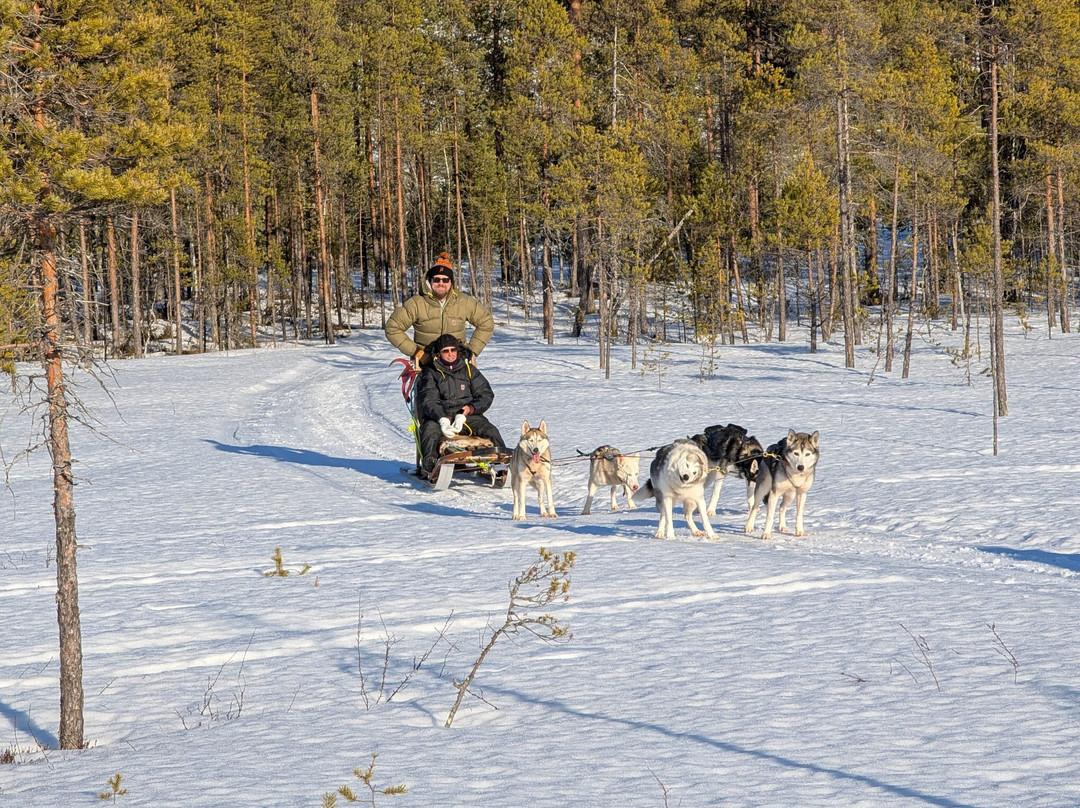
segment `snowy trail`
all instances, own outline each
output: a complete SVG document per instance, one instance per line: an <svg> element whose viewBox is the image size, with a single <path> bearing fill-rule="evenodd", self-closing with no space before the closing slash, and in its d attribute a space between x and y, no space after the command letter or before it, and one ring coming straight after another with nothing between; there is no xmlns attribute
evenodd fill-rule
<svg viewBox="0 0 1080 808"><path fill-rule="evenodd" d="M400 806L661 806L663 783L675 805L1064 806L1080 805L1080 645L1080 556L1074 524L1080 438L1066 417L1077 392L1053 368L1073 362L1080 339L1013 340L1015 415L1002 421L1002 457L990 456L984 379L971 388L940 351L923 344L911 382L882 375L868 386L869 358L848 372L835 345L809 356L802 345L724 346L715 379L702 380L700 348L673 345L662 379L632 372L621 355L610 383L595 368L595 346L570 343L550 349L506 327L482 359L497 395L492 417L511 443L523 420L546 418L559 459L609 442L626 451L649 448L717 423L740 422L767 445L792 428L822 430L823 461L807 507L807 538L745 536L743 486L730 479L720 499L717 542L692 540L678 516L676 542L655 540L655 510L607 512L606 496L583 517L587 462L568 462L555 468L556 520L510 521L510 491L462 485L431 493L400 476L413 451L391 351L376 333L360 334L339 344L116 364L115 410L91 384L81 388L109 440L77 435L87 725L95 748L81 755L55 752L0 769L0 802L49 808L92 802L113 772L123 771L131 805L242 806L314 805L377 751L380 782L410 784ZM17 467L0 564L0 604L20 617L0 628L0 713L19 747L54 740L56 701L55 612L47 465L40 455ZM557 610L576 635L568 645L549 646L524 638L496 649L451 732L441 727L453 698L450 682L472 663L483 629L506 608L506 582L531 562L540 546L577 552L570 601ZM364 662L372 689L390 635L388 678L396 686L452 613L451 637L393 701L365 709L357 664ZM32 429L25 417L0 424L5 449ZM277 546L291 575L266 578Z"/></svg>

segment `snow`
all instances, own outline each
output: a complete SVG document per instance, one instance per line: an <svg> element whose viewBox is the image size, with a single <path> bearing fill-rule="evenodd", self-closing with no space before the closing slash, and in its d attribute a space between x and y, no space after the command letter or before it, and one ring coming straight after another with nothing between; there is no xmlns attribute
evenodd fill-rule
<svg viewBox="0 0 1080 808"><path fill-rule="evenodd" d="M859 347L856 369L845 369L842 344L809 354L803 330L785 344L665 345L648 353L653 369L632 371L628 346L613 346L611 379L598 369L594 340L561 336L553 347L515 314L480 359L497 397L490 416L511 442L523 421L545 419L553 441L556 520L541 520L532 494L525 524L511 521L511 491L455 482L447 492L429 492L401 475L413 453L391 348L376 330L357 332L333 346L312 345L111 363L100 384L79 371L76 392L97 424L73 429L88 751L58 751L58 661L50 465L42 450L14 464L0 528L0 746L16 758L0 768L0 805L61 806L96 804L117 771L127 791L115 803L132 806L318 806L323 794L348 784L370 805L370 794L351 770L375 763L375 786L408 785L406 796L376 795L379 806L1074 806L1080 804L1080 534L1080 433L1073 422L1080 337L1010 328L1006 344L1010 416L1000 418L1000 455L993 456L990 383L984 358L953 362L960 336L939 325L917 338L910 380L884 373L869 345ZM767 446L791 429L821 432L822 461L806 512L807 537L744 535L745 488L729 477L714 522L719 541L694 539L677 513L675 542L655 539L655 509L609 511L605 488L584 517L587 465L575 456L606 442L632 453L729 421L744 425ZM569 599L550 610L575 636L553 645L526 635L495 646L450 730L444 720L486 634L507 610L507 583L533 563L540 547L577 553ZM41 437L42 413L11 407L0 425L5 459ZM289 577L267 577L278 546ZM392 699L386 699L427 651L431 655ZM378 686L390 637L385 689Z"/></svg>

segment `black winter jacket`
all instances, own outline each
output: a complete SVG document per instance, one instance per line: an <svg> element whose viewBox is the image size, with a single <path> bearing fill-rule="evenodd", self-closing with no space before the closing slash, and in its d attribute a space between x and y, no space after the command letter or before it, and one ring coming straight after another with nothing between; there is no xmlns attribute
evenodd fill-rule
<svg viewBox="0 0 1080 808"><path fill-rule="evenodd" d="M435 421L442 417L453 418L466 404L471 405L477 414L484 414L493 403L494 394L488 382L478 369L462 358L453 369L448 369L436 359L422 371L416 389L416 412L420 422Z"/></svg>

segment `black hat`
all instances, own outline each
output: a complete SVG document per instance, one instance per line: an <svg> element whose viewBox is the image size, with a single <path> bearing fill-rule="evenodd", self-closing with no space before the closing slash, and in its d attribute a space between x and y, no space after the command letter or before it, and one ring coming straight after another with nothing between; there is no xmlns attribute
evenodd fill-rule
<svg viewBox="0 0 1080 808"><path fill-rule="evenodd" d="M426 278L429 284L433 277L440 276L448 277L453 285L454 277L452 265L449 254L445 252L441 252L437 258L435 264L426 272Z"/></svg>
<svg viewBox="0 0 1080 808"><path fill-rule="evenodd" d="M459 339L452 334L447 333L441 335L432 342L430 346L430 353L437 355L443 349L447 347L454 347L461 351L463 347Z"/></svg>
<svg viewBox="0 0 1080 808"><path fill-rule="evenodd" d="M436 359L442 349L448 347L458 347L458 359L471 360L473 356L472 350L453 334L446 333L439 336L427 346L425 351L426 355Z"/></svg>

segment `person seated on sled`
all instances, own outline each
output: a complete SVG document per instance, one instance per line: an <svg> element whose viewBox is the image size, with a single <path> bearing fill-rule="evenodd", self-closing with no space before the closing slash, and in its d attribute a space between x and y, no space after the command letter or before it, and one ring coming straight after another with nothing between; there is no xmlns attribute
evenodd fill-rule
<svg viewBox="0 0 1080 808"><path fill-rule="evenodd" d="M444 334L452 334L471 351L472 358L478 356L493 335L494 321L492 314L482 303L454 288L454 275L449 254L441 251L435 263L425 274L430 291L417 293L392 312L385 325L384 332L389 342L413 360L414 368L420 367L425 346ZM466 323L473 325L472 337L466 338ZM410 327L414 331L411 338L408 333Z"/></svg>
<svg viewBox="0 0 1080 808"><path fill-rule="evenodd" d="M499 453L507 449L500 432L484 415L494 401L494 394L487 380L472 363L469 349L453 334L442 334L427 347L424 366L415 389L415 411L420 427L421 472L426 476L430 475L438 458L439 441L462 435L469 435L490 439Z"/></svg>

